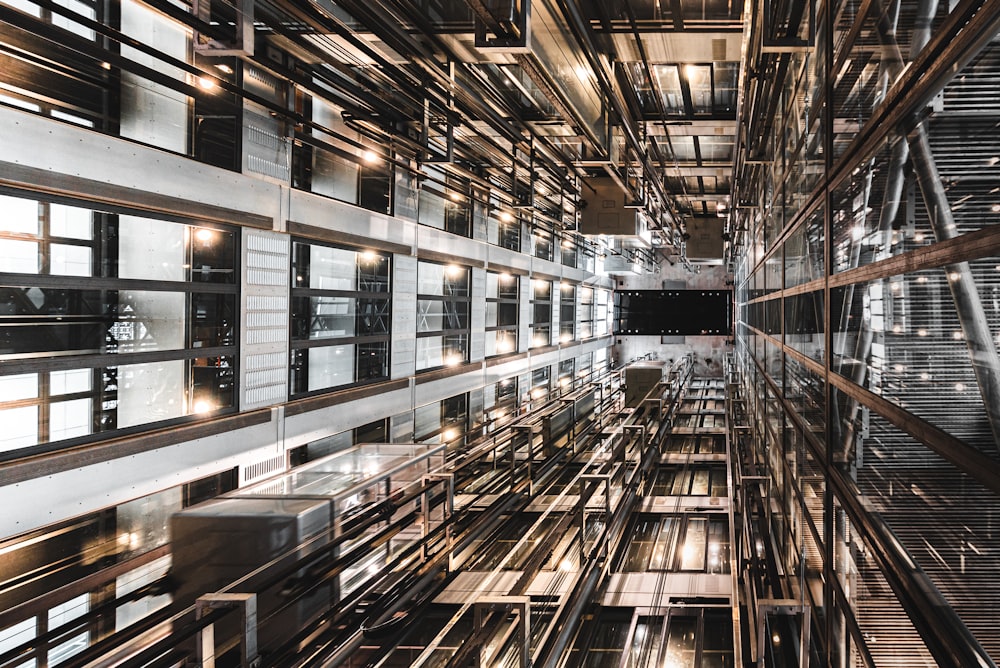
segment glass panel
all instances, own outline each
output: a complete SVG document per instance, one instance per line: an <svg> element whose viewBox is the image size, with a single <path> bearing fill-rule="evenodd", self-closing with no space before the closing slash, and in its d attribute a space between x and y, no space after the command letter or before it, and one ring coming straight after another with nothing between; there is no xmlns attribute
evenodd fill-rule
<svg viewBox="0 0 1000 668"><path fill-rule="evenodd" d="M39 206L37 201L28 199L0 195L0 232L6 232L39 235Z"/></svg>
<svg viewBox="0 0 1000 668"><path fill-rule="evenodd" d="M0 415L4 428L0 434L0 451L8 451L33 445L38 442L38 406L25 406L16 408L11 408L0 410Z"/></svg>
<svg viewBox="0 0 1000 668"><path fill-rule="evenodd" d="M315 289L334 290L345 290L349 291L358 289L357 255L356 251L342 249L319 245L309 245L308 287Z"/></svg>
<svg viewBox="0 0 1000 668"><path fill-rule="evenodd" d="M22 399L34 398L38 396L38 379L37 374L21 374L5 376L0 376L0 401L10 402Z"/></svg>
<svg viewBox="0 0 1000 668"><path fill-rule="evenodd" d="M697 625L697 617L670 616L665 661L664 665L673 668L695 668Z"/></svg>
<svg viewBox="0 0 1000 668"><path fill-rule="evenodd" d="M1000 284L1000 259L996 257L960 265L906 274L833 290L834 322L839 328L834 334L834 370L866 388L890 400L994 458L999 456L985 407L997 405L998 398L991 396L988 382L985 398L980 383L992 374L987 355L972 350L997 349L996 331L1000 328L1000 309L993 298ZM978 329L975 324L981 316L988 325L987 330ZM954 304L957 295L964 305L961 317ZM990 338L973 342L966 338L982 334Z"/></svg>
<svg viewBox="0 0 1000 668"><path fill-rule="evenodd" d="M681 570L704 570L705 566L707 534L707 520L698 518L688 518L684 541L681 553Z"/></svg>
<svg viewBox="0 0 1000 668"><path fill-rule="evenodd" d="M122 70L120 136L179 153L187 153L189 148L189 117L192 98L163 83L150 80L126 70ZM190 48L188 31L179 24L165 19L162 15L134 0L122 0L121 5L121 30L127 36L153 47L166 56L186 62ZM177 81L186 81L186 72L154 56L122 43L120 47L121 55L131 61L159 72Z"/></svg>
<svg viewBox="0 0 1000 668"><path fill-rule="evenodd" d="M486 355L488 356L504 354L516 351L516 332L510 331L497 331L486 336Z"/></svg>
<svg viewBox="0 0 1000 668"><path fill-rule="evenodd" d="M602 138L604 114L596 78L575 43L571 33L566 30L562 14L556 3L546 0L531 4L531 50L558 89L566 96L594 136Z"/></svg>
<svg viewBox="0 0 1000 668"><path fill-rule="evenodd" d="M115 584L115 594L119 599L157 580L167 574L170 562L170 556L165 556L138 568L134 569L123 575L117 576ZM137 600L129 601L117 607L115 617L115 629L120 630L131 624L136 622L152 613L169 605L170 597L167 593L156 596L147 596Z"/></svg>
<svg viewBox="0 0 1000 668"><path fill-rule="evenodd" d="M4 653L32 640L36 635L36 619L33 617L27 619L6 628L0 632L0 653ZM15 664L15 668L29 667L33 668L37 665L35 660L30 660L20 664Z"/></svg>
<svg viewBox="0 0 1000 668"><path fill-rule="evenodd" d="M785 288L789 288L824 277L823 209L819 209L807 219L805 225L801 225L789 236L784 246L784 259L785 267L784 284Z"/></svg>
<svg viewBox="0 0 1000 668"><path fill-rule="evenodd" d="M55 606L49 610L48 617L49 628L52 629L68 623L86 613L89 609L89 594L84 594L63 603ZM54 647L49 653L49 663L56 664L82 651L88 646L89 632L85 631Z"/></svg>
<svg viewBox="0 0 1000 668"><path fill-rule="evenodd" d="M308 391L349 384L354 382L354 368L355 364L354 355L355 347L352 343L343 345L330 346L308 349Z"/></svg>
<svg viewBox="0 0 1000 668"><path fill-rule="evenodd" d="M468 359L468 336L464 334L424 337L417 338L417 369L422 370L447 365L454 365L462 363Z"/></svg>
<svg viewBox="0 0 1000 668"><path fill-rule="evenodd" d="M732 153L734 145L734 137L731 135L699 135L698 140L702 160L708 162L728 162L732 160ZM713 193L714 189L709 188L706 182L706 191Z"/></svg>
<svg viewBox="0 0 1000 668"><path fill-rule="evenodd" d="M853 463L856 477L865 502L887 522L905 548L936 586L991 656L1000 656L1000 639L995 632L995 602L1000 594L1000 581L988 575L1000 568L1000 557L995 550L982 548L994 540L994 521L1000 512L1000 500L994 494L876 414L858 414L853 426L856 437ZM867 433L859 430L857 423L863 420L868 426Z"/></svg>
<svg viewBox="0 0 1000 668"><path fill-rule="evenodd" d="M684 75L690 90L694 112L698 114L713 113L713 104L711 67L707 65L698 65L688 64L683 67Z"/></svg>
<svg viewBox="0 0 1000 668"><path fill-rule="evenodd" d="M429 332L456 329L468 329L468 322L469 302L419 299L417 307L417 332Z"/></svg>
<svg viewBox="0 0 1000 668"><path fill-rule="evenodd" d="M824 386L823 378L815 374L791 356L785 356L785 377L784 390L785 396L796 409L797 413L811 426L811 430L821 442L825 439L825 409Z"/></svg>
<svg viewBox="0 0 1000 668"><path fill-rule="evenodd" d="M50 440L54 441L66 439L89 434L92 430L92 412L90 399L77 399L79 400L55 402L49 406L49 418Z"/></svg>
<svg viewBox="0 0 1000 668"><path fill-rule="evenodd" d="M663 617L641 617L637 622L630 646L625 658L625 667L630 668L643 668L656 664L662 637Z"/></svg>
<svg viewBox="0 0 1000 668"><path fill-rule="evenodd" d="M422 295L437 296L468 296L469 268L456 265L443 265L420 261L418 265L418 283L417 292Z"/></svg>
<svg viewBox="0 0 1000 668"><path fill-rule="evenodd" d="M0 259L7 270L13 273L22 273L35 274L39 273L40 260L38 244L35 242L0 238Z"/></svg>
<svg viewBox="0 0 1000 668"><path fill-rule="evenodd" d="M680 81L680 77L677 65L653 65L653 73L661 93L665 110L669 115L685 115L686 113Z"/></svg>
<svg viewBox="0 0 1000 668"><path fill-rule="evenodd" d="M819 362L823 362L825 343L824 326L823 291L807 293L789 296L784 299L784 339L786 344L798 351Z"/></svg>

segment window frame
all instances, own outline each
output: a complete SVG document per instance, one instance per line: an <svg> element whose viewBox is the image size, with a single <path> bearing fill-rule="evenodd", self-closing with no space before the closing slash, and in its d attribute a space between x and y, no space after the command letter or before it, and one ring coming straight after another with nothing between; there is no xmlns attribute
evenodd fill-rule
<svg viewBox="0 0 1000 668"><path fill-rule="evenodd" d="M416 321L417 356L415 370L419 373L470 362L471 316L471 294L472 274L470 266L453 263L445 263L427 260L418 260L417 272ZM442 276L441 294L420 292L422 282L421 268L433 266L443 267ZM421 339L440 338L440 364L421 365ZM441 327L432 329L421 329L421 322L438 315L441 317ZM456 320L465 326L451 327L444 325L449 320ZM450 280L447 272L455 273ZM436 303L438 311L431 311Z"/></svg>
<svg viewBox="0 0 1000 668"><path fill-rule="evenodd" d="M392 282L392 253L357 248L301 237L291 238L291 266L292 274L289 317L289 396L294 399L316 395L388 380L391 368ZM353 289L316 287L310 285L315 275L312 269L313 254L310 249L307 259L304 249L313 247L354 254ZM310 387L309 351L316 349L331 349L349 346L353 355L351 380L346 382ZM350 333L313 336L315 323L334 314L317 313L316 309L322 299L332 300L326 304L347 308L347 312L353 319L353 328ZM381 373L364 373L362 356L374 356L372 368L381 367ZM359 324L366 318L372 318L371 332L358 333ZM308 299L309 311L305 316L301 305ZM304 317L309 319L308 330L302 327ZM372 267L366 275L365 267Z"/></svg>

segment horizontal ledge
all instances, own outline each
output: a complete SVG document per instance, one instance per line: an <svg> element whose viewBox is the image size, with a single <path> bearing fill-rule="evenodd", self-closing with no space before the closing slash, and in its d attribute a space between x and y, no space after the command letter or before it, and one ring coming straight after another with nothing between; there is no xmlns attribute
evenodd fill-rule
<svg viewBox="0 0 1000 668"><path fill-rule="evenodd" d="M193 201L42 169L4 162L0 184L0 188L21 196L28 195L124 214L149 215L178 222L193 221L222 223L269 230L273 228L273 218L248 212Z"/></svg>

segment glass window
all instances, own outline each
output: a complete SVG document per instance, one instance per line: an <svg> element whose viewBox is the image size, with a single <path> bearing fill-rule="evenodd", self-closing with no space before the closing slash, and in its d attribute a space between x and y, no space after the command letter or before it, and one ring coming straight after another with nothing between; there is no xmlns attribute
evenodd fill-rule
<svg viewBox="0 0 1000 668"><path fill-rule="evenodd" d="M533 242L533 255L538 258L548 260L552 260L554 255L554 248L552 231L536 228L533 232L531 238Z"/></svg>
<svg viewBox="0 0 1000 668"><path fill-rule="evenodd" d="M32 640L36 635L36 619L31 617L0 631L0 653L4 653ZM15 664L17 668L26 667L33 667L37 665L35 660L32 659L20 664Z"/></svg>
<svg viewBox="0 0 1000 668"><path fill-rule="evenodd" d="M519 304L519 277L508 273L494 272L487 272L486 315L486 357L488 357L517 351L517 339Z"/></svg>
<svg viewBox="0 0 1000 668"><path fill-rule="evenodd" d="M549 366L544 366L540 368L532 370L529 376L525 376L528 382L527 393L527 397L522 397L522 401L538 402L538 404L544 403L548 399L550 390L550 375L551 371Z"/></svg>
<svg viewBox="0 0 1000 668"><path fill-rule="evenodd" d="M236 335L239 320L235 229L221 226L205 227L15 197L5 197L0 249L6 272L0 286L4 338L0 358L38 368L0 380L0 412L10 426L0 438L0 450L11 451L51 442L92 438L100 433L234 407ZM53 355L76 360L76 365L52 371L44 367ZM128 352L130 364L119 366L116 357ZM54 283L47 276L72 276L73 280Z"/></svg>
<svg viewBox="0 0 1000 668"><path fill-rule="evenodd" d="M531 348L551 345L552 317L552 282L547 280L532 279L531 310L532 318L530 327L531 331Z"/></svg>
<svg viewBox="0 0 1000 668"><path fill-rule="evenodd" d="M470 225L472 208L471 200L468 194L468 186L438 167L424 166L423 170L425 178L419 193L418 219L420 223L462 236L470 237L471 229Z"/></svg>
<svg viewBox="0 0 1000 668"><path fill-rule="evenodd" d="M576 241L572 238L567 236L560 243L560 260L562 265L572 267L577 267L579 263L580 247Z"/></svg>
<svg viewBox="0 0 1000 668"><path fill-rule="evenodd" d="M487 429L491 431L513 420L517 415L517 382L515 377L502 379L492 387L484 388L484 409L487 421Z"/></svg>
<svg viewBox="0 0 1000 668"><path fill-rule="evenodd" d="M416 408L414 412L414 441L422 443L447 443L451 444L460 443L464 437L468 428L468 394L459 394L440 401Z"/></svg>
<svg viewBox="0 0 1000 668"><path fill-rule="evenodd" d="M292 395L303 395L387 378L390 328L390 258L388 254L335 247L296 239L293 243L293 275L291 329L292 335L290 377Z"/></svg>
<svg viewBox="0 0 1000 668"><path fill-rule="evenodd" d="M570 358L559 363L558 372L559 370L558 385L561 390L568 391L572 389L576 376L576 358Z"/></svg>
<svg viewBox="0 0 1000 668"><path fill-rule="evenodd" d="M48 619L49 630L53 630L72 621L85 614L89 609L89 594L85 593L75 598L53 607L49 610ZM82 631L50 649L48 658L50 666L59 663L87 648L90 636L89 632L85 627Z"/></svg>
<svg viewBox="0 0 1000 668"><path fill-rule="evenodd" d="M441 367L458 365L469 360L470 268L449 263L449 265L420 261L418 265L417 288L418 293L417 308L417 360L416 367L418 371Z"/></svg>
<svg viewBox="0 0 1000 668"><path fill-rule="evenodd" d="M576 338L576 288L573 284L565 282L560 282L560 313L559 317L560 329L559 341L563 343L571 341Z"/></svg>

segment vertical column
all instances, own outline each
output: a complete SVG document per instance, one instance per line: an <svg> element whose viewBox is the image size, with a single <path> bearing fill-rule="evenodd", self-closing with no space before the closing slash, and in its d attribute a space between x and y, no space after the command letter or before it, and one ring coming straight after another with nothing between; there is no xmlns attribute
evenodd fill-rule
<svg viewBox="0 0 1000 668"><path fill-rule="evenodd" d="M518 292L518 305L519 309L518 324L517 352L525 352L530 348L531 342L531 331L530 327L533 315L531 302L532 288L532 279L528 276L522 276L519 281Z"/></svg>
<svg viewBox="0 0 1000 668"><path fill-rule="evenodd" d="M480 267L471 267L470 304L470 362L479 362L485 358L486 322L486 270Z"/></svg>
<svg viewBox="0 0 1000 668"><path fill-rule="evenodd" d="M409 255L393 254L393 282L390 362L391 366L390 377L395 380L414 375L416 360L416 322L417 300L417 258Z"/></svg>
<svg viewBox="0 0 1000 668"><path fill-rule="evenodd" d="M266 231L243 228L242 265L245 269L242 278L241 292L242 296L240 354L240 410L247 410L285 402L288 395L290 255L290 240L287 235Z"/></svg>

